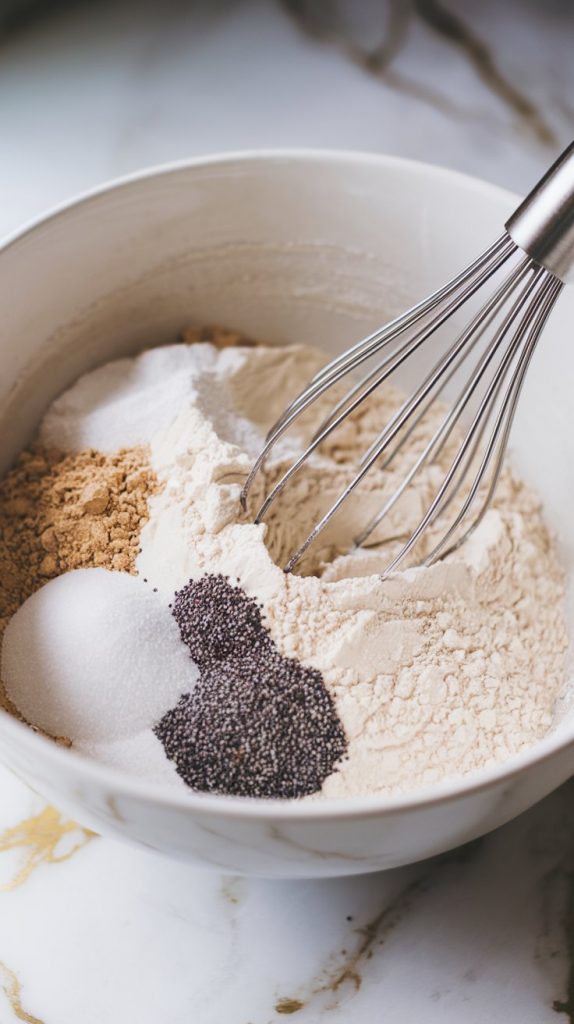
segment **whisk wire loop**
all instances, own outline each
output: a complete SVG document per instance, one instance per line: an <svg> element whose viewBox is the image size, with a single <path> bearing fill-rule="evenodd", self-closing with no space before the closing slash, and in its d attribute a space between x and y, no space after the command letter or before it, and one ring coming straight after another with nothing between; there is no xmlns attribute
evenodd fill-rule
<svg viewBox="0 0 574 1024"><path fill-rule="evenodd" d="M503 296L525 277L530 268L530 262L525 259L511 273L487 303L472 319L462 334L433 369L420 387L392 418L365 461L361 461L359 471L319 521L287 563L285 571L290 572L302 558L310 546L324 529L350 495L359 485L383 453L387 445L391 443L406 423L409 417L465 347L476 331L481 329L489 320L491 314L498 310ZM262 507L266 511L293 475L307 459L310 452L319 441L309 447L277 484ZM458 410L453 425L461 414Z"/></svg>
<svg viewBox="0 0 574 1024"><path fill-rule="evenodd" d="M386 359L363 381L364 386L359 394L355 394L351 401L315 435L311 442L269 493L255 517L255 522L261 522L271 505L281 493L287 484L324 440L371 394L380 387L399 366L417 350L438 327L444 323L475 290L504 263L516 248L512 243L498 250L496 256L482 271L482 276L469 284L463 294L450 302L438 317ZM299 408L293 411L269 439L253 468L243 489L242 499L244 507L253 479L281 434L287 430L300 413L318 397L313 391L313 384L303 393L305 397ZM458 351L468 341L466 333L453 347ZM321 384L321 391L339 380L338 376L330 383ZM518 268L512 276L512 281L521 273ZM321 521L319 532L330 519L330 514L326 522ZM487 314L482 312L475 319L484 319ZM391 436L399 432L399 426Z"/></svg>
<svg viewBox="0 0 574 1024"><path fill-rule="evenodd" d="M403 547L382 573L383 578L393 572L412 550L424 531L440 513L451 484L473 441L484 420L484 415L499 384L510 365L529 327L528 320L523 319L519 324L511 342L507 348L492 380L489 384L486 392L481 401L470 426L444 479L431 504ZM546 276L547 272L539 267L528 293L532 294L538 282ZM520 303L521 308L530 296L526 293ZM485 462L485 472L492 452L487 448L488 458ZM513 319L518 315L518 311L514 314ZM474 495L478 491L477 485Z"/></svg>
<svg viewBox="0 0 574 1024"><path fill-rule="evenodd" d="M315 383L341 364L349 366L357 355L374 344L378 347L390 341L399 333L409 328L459 288L465 285L482 272L502 254L513 251L516 246L505 232L461 272L440 288L405 312L357 343L322 367L310 382Z"/></svg>
<svg viewBox="0 0 574 1024"><path fill-rule="evenodd" d="M425 531L459 499L449 523L422 562L427 567L462 544L482 520L498 484L514 416L531 358L565 281L574 268L574 146L572 142L508 220L503 234L465 269L415 306L359 341L321 368L275 422L241 492L241 502L244 510L252 484L276 444L297 419L335 387L335 403L316 428L310 442L277 481L263 501L255 521L260 522L292 478L326 439L371 395L423 347L512 257L511 270L490 290L490 296L424 375L410 396L405 398L360 458L356 473L288 561L284 571L291 571L375 464L386 472L420 426L423 449L378 512L355 538L355 546L363 546L411 485L416 476L445 453L447 443L454 446L450 464L419 522L382 574L392 573L413 550ZM461 384L450 411L442 412L439 402L446 388L476 351L466 380ZM341 397L337 385L360 369L359 377ZM470 420L470 425L457 429L462 420ZM432 436L427 441L429 421L432 425ZM361 369L372 358L375 365Z"/></svg>
<svg viewBox="0 0 574 1024"><path fill-rule="evenodd" d="M502 343L509 328L519 313L532 290L533 282L527 281L485 350L475 368L472 377L466 384L456 401L400 486L388 500L380 511L356 538L355 545L360 547L396 503L422 467L430 461L431 455L436 459L484 376L491 362ZM461 366L468 356L468 351L463 351L447 375L441 380L439 389L433 394L429 403L425 406L427 410L441 393L452 373ZM523 283L528 274L533 272L528 261L524 261L508 281L513 289L518 283ZM491 322L497 314L496 296L486 319L486 324ZM441 377L442 372L440 363L435 366L427 379ZM472 341L472 349L483 334L485 326L483 322Z"/></svg>
<svg viewBox="0 0 574 1024"><path fill-rule="evenodd" d="M301 414L307 410L323 393L402 333L424 314L420 313L413 319L398 318L401 322L398 328L393 328L394 320L387 328L375 333L356 345L354 357L349 353L332 361L291 403L269 432L266 443L254 464L241 493L241 506L246 508L248 494L255 478L275 444ZM507 237L501 236L470 268L432 296L427 301L434 306L461 285L465 286L463 292L452 299L442 311L413 338L409 338L386 362L367 375L364 383L370 382L370 389L364 395L370 394L393 372L473 294L497 271L516 249L515 244ZM316 448L327 435L320 427L320 436L316 438ZM337 416L335 421L327 425L335 429L342 420ZM345 417L357 406L352 404L345 409ZM261 508L255 520L259 522L265 513Z"/></svg>
<svg viewBox="0 0 574 1024"><path fill-rule="evenodd" d="M488 302L471 320L461 335L447 351L442 359L438 361L419 387L410 398L406 400L377 439L371 444L361 459L360 465L367 463L374 454L376 459L383 452L387 445L400 431L407 422L413 412L441 380L446 381L445 375L454 364L461 352L465 358L472 346L480 340L485 330L497 315L499 305L505 294L511 292L517 284L521 282L529 270L529 261L525 258L500 286Z"/></svg>
<svg viewBox="0 0 574 1024"><path fill-rule="evenodd" d="M563 287L563 283L558 278L553 277L545 283L544 299L530 329L530 337L520 356L515 377L508 386L481 464L465 501L448 531L435 546L422 564L429 566L461 546L477 528L491 504L499 479L517 405L531 359L547 320ZM486 475L492 455L498 443L498 448L489 486L479 513L457 541L449 546L450 541L467 515Z"/></svg>

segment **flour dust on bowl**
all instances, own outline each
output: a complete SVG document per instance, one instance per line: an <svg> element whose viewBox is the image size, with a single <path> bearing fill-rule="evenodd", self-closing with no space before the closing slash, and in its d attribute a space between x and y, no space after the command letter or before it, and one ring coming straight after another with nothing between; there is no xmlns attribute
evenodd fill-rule
<svg viewBox="0 0 574 1024"><path fill-rule="evenodd" d="M510 819L569 777L574 761L574 720L570 712L566 644L573 608L563 593L574 550L569 469L573 455L568 420L569 329L574 303L566 289L525 384L512 438L511 469L505 469L495 504L475 534L459 551L426 570L403 570L382 582L381 570L437 485L430 471L364 550L349 550L349 527L377 514L394 474L380 467L292 575L280 569L318 512L335 495L410 384L409 369L319 449L294 487L285 489L266 529L239 508L239 493L269 425L323 362L449 278L498 232L517 200L499 190L453 173L382 157L309 152L240 155L192 162L121 181L56 212L7 242L0 252L2 475L0 491L4 711L0 714L2 760L82 823L207 867L268 876L322 876L371 871L417 860L469 840ZM311 417L266 466L265 487L271 487L317 424ZM399 456L396 473L429 441L422 425Z"/></svg>

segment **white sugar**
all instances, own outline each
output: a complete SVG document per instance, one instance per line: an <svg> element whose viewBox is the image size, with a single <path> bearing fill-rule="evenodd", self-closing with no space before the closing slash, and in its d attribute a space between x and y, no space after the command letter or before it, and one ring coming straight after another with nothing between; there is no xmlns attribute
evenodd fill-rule
<svg viewBox="0 0 574 1024"><path fill-rule="evenodd" d="M109 767L115 768L154 782L163 782L187 791L186 784L177 772L174 762L167 758L162 743L149 728L134 736L111 742L95 742L84 739L74 742L74 750L95 760Z"/></svg>
<svg viewBox="0 0 574 1024"><path fill-rule="evenodd" d="M80 750L83 743L114 742L153 728L166 711L176 705L180 696L193 688L199 675L169 609L148 584L133 576L96 568L75 570L51 581L26 601L7 626L3 643L1 672L8 694L24 716L51 735L69 737Z"/></svg>

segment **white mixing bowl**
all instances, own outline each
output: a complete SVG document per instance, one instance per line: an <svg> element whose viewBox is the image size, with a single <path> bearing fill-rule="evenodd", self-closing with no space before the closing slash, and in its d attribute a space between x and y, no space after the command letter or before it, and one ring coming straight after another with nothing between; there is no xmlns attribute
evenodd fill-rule
<svg viewBox="0 0 574 1024"><path fill-rule="evenodd" d="M279 343L305 340L337 351L450 276L498 234L516 199L501 190L452 172L397 159L345 153L278 152L198 160L139 175L92 193L27 228L0 250L0 470L4 470L32 434L45 405L80 373L112 357L175 338L185 324L218 322ZM469 840L512 818L563 782L574 770L574 715L565 714L557 728L540 743L497 768L394 798L369 798L298 805L174 792L100 766L56 746L0 711L0 756L15 772L81 822L105 834L115 834L200 865L247 874L275 876L323 876L373 871L423 858ZM568 325L574 321L574 296L565 292L532 365L513 437L514 461L544 496L547 517L560 535L564 560L570 565L574 548L574 432L570 427L574 357Z"/></svg>

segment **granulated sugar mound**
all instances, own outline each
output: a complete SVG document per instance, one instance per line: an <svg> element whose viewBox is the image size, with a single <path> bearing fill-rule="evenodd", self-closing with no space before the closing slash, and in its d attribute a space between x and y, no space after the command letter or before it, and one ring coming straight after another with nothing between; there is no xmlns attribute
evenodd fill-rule
<svg viewBox="0 0 574 1024"><path fill-rule="evenodd" d="M182 697L177 707L166 714L154 731L185 782L195 790L241 796L280 798L300 797L317 792L346 751L345 734L319 672L280 655L263 625L259 608L240 588L232 586L223 576L207 576L198 581L191 581L176 597L172 613L200 671L200 680L191 694Z"/></svg>
<svg viewBox="0 0 574 1024"><path fill-rule="evenodd" d="M2 651L2 676L10 698L28 720L50 734L68 736L79 751L84 745L129 738L154 725L169 707L194 686L198 674L170 613L154 591L135 576L98 569L86 569L65 574L46 584L23 604L6 629Z"/></svg>

